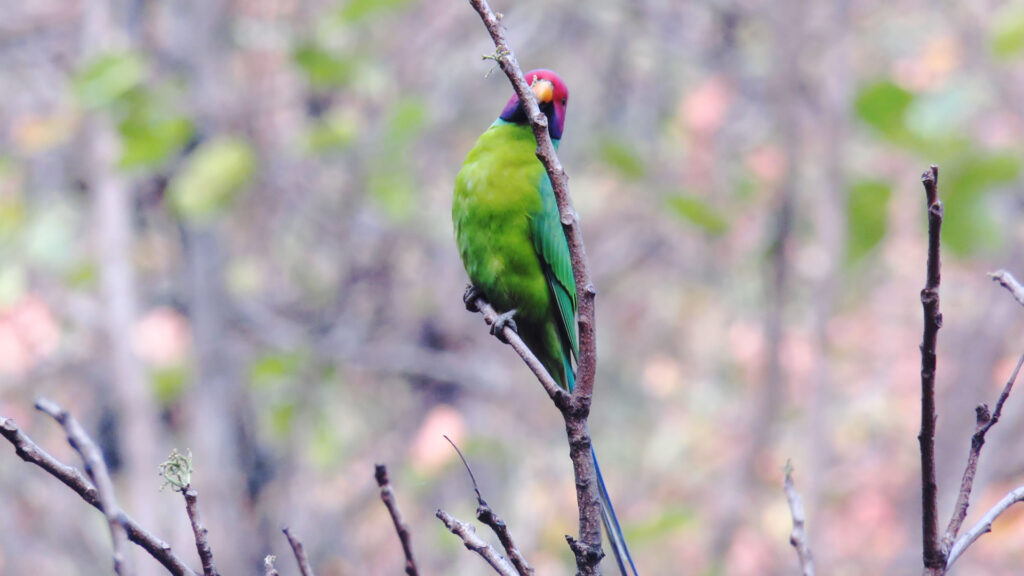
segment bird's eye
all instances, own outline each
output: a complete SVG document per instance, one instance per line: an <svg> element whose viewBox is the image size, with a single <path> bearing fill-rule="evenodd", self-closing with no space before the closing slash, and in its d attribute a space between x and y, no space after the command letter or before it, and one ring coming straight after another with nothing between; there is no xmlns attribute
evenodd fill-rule
<svg viewBox="0 0 1024 576"><path fill-rule="evenodd" d="M563 98L561 101L561 102L563 106L567 104L567 98Z"/></svg>

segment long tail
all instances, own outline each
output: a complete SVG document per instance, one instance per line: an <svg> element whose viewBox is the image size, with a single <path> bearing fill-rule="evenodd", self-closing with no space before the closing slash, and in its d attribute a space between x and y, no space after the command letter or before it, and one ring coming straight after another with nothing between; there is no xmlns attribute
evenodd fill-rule
<svg viewBox="0 0 1024 576"><path fill-rule="evenodd" d="M622 576L638 576L637 572L626 543L624 535L618 521L599 466L596 455L592 447L592 456L595 467L598 489L601 501L602 518L605 530Z"/></svg>

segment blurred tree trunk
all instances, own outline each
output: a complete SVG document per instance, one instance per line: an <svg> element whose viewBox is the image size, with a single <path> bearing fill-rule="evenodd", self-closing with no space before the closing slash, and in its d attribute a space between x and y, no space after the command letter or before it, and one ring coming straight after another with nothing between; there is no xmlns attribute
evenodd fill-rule
<svg viewBox="0 0 1024 576"><path fill-rule="evenodd" d="M849 115L852 90L849 60L849 0L833 0L828 7L828 15L818 33L818 42L825 47L819 68L821 78L825 79L819 86L823 115L817 136L823 156L823 193L810 195L816 231L822 253L820 275L815 285L812 303L813 319L814 363L807 414L807 461L795 464L807 472L801 475L805 506L811 519L819 516L819 498L831 451L828 424L832 402L831 343L828 327L834 314L846 252L846 222L847 186L845 169L846 139L849 133Z"/></svg>
<svg viewBox="0 0 1024 576"><path fill-rule="evenodd" d="M226 324L227 297L224 288L224 271L227 264L218 219L202 223L183 220L182 228L188 301L197 365L196 384L190 389L189 402L188 444L195 456L197 486L209 511L204 513L218 566L224 574L242 574L256 570L260 567L259 545L254 537L256 524L251 516L245 475L241 418L247 405L236 355ZM190 72L189 99L201 146L203 142L227 130L235 92L227 56L230 52L221 42L229 36L227 22L228 4L218 0L188 0L175 6L172 49Z"/></svg>
<svg viewBox="0 0 1024 576"><path fill-rule="evenodd" d="M97 396L110 403L116 419L116 437L121 458L120 484L127 487L121 498L124 509L142 524L152 526L158 516L153 503L157 485L155 473L158 462L153 460L158 439L158 418L154 400L144 369L132 349L133 335L138 318L137 289L133 263L134 235L132 220L133 200L130 185L116 167L120 141L103 110L90 113L85 130L89 144L88 180L94 199L94 215L98 237L104 329L112 378L109 391L99 390ZM101 0L86 4L82 52L85 59L122 46L124 39L115 22L116 13L115 3ZM159 573L158 566L152 563L131 561L142 575ZM128 557L137 556L133 547Z"/></svg>
<svg viewBox="0 0 1024 576"><path fill-rule="evenodd" d="M789 293L791 272L790 253L797 191L801 165L800 94L801 81L799 68L803 29L799 3L795 0L782 0L760 14L771 22L775 72L768 87L783 160L782 176L778 182L767 184L774 203L774 216L769 238L768 259L765 269L765 296L763 333L764 351L763 378L753 383L755 393L749 407L750 416L746 443L733 490L726 495L724 514L711 543L712 558L726 567L738 531L750 510L757 508L759 487L758 467L770 453L775 437L774 428L784 401L785 377L781 358L785 333L785 311Z"/></svg>

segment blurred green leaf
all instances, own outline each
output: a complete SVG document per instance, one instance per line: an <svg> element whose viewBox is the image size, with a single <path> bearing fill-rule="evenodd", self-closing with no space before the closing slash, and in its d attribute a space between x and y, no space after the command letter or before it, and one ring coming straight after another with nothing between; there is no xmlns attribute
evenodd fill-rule
<svg viewBox="0 0 1024 576"><path fill-rule="evenodd" d="M269 409L270 428L275 436L287 436L291 433L296 412L296 405L294 401L290 400L282 400L271 405Z"/></svg>
<svg viewBox="0 0 1024 576"><path fill-rule="evenodd" d="M729 225L728 220L717 210L705 201L692 196L676 195L668 199L668 206L680 217L686 221L699 227L712 236L719 236L728 231Z"/></svg>
<svg viewBox="0 0 1024 576"><path fill-rule="evenodd" d="M249 380L251 385L256 388L265 388L295 378L305 362L306 356L301 352L293 351L267 353L255 360L249 367Z"/></svg>
<svg viewBox="0 0 1024 576"><path fill-rule="evenodd" d="M76 241L75 235L77 230L78 212L63 202L57 202L40 209L34 210L24 236L25 246L25 256L30 263L46 269L57 270L66 269L72 263Z"/></svg>
<svg viewBox="0 0 1024 576"><path fill-rule="evenodd" d="M5 262L0 264L0 308L11 305L21 298L25 292L27 287L27 280L25 268L21 264L14 262Z"/></svg>
<svg viewBox="0 0 1024 576"><path fill-rule="evenodd" d="M235 138L223 137L206 142L193 152L178 175L171 181L168 193L171 205L179 216L192 220L206 220L218 215L227 209L237 195L252 178L256 165L255 155L247 143Z"/></svg>
<svg viewBox="0 0 1024 576"><path fill-rule="evenodd" d="M908 129L921 139L954 138L969 128L978 111L990 105L988 95L976 82L968 78L963 78L938 91L923 94L915 98L906 110L905 123Z"/></svg>
<svg viewBox="0 0 1024 576"><path fill-rule="evenodd" d="M940 197L945 205L945 216L942 229L944 247L957 256L969 256L981 249L993 247L999 242L1001 235L987 202L987 195L995 187L1017 182L1020 177L1022 167L1020 154L1010 152L981 153L976 152L959 157L942 168L939 183Z"/></svg>
<svg viewBox="0 0 1024 576"><path fill-rule="evenodd" d="M639 542L648 541L664 538L681 529L694 525L698 518L692 508L684 505L676 505L661 508L661 514L655 516L640 524L635 525L625 531L626 540Z"/></svg>
<svg viewBox="0 0 1024 576"><path fill-rule="evenodd" d="M88 63L76 76L73 83L73 89L80 103L87 108L97 108L110 104L141 84L145 77L146 67L142 58L136 52L121 52L102 55Z"/></svg>
<svg viewBox="0 0 1024 576"><path fill-rule="evenodd" d="M344 115L331 115L311 128L306 137L306 146L309 152L320 153L345 150L353 143L358 135L358 125L356 120L350 116Z"/></svg>
<svg viewBox="0 0 1024 576"><path fill-rule="evenodd" d="M415 213L416 205L415 190L412 177L407 170L397 166L381 166L369 177L368 187L373 197L392 219L402 221Z"/></svg>
<svg viewBox="0 0 1024 576"><path fill-rule="evenodd" d="M343 85L349 81L352 75L354 67L352 62L334 55L329 52L324 48L313 42L305 42L296 47L292 55L293 60L303 72L310 87L317 89L323 89L336 88Z"/></svg>
<svg viewBox="0 0 1024 576"><path fill-rule="evenodd" d="M621 176L635 180L643 177L646 170L643 159L630 147L618 139L610 137L602 140L600 151L601 157L605 164L617 171Z"/></svg>
<svg viewBox="0 0 1024 576"><path fill-rule="evenodd" d="M368 18L374 15L383 13L397 9L408 3L409 0L348 0L339 11L339 16L345 21L351 23L355 23Z"/></svg>
<svg viewBox="0 0 1024 576"><path fill-rule="evenodd" d="M317 417L312 439L308 444L309 456L313 465L321 470L329 469L341 461L344 456L344 443L337 432L335 424L327 417Z"/></svg>
<svg viewBox="0 0 1024 576"><path fill-rule="evenodd" d="M72 289L88 289L95 286L99 275L96 264L91 261L87 261L78 263L69 270L65 276L65 280Z"/></svg>
<svg viewBox="0 0 1024 576"><path fill-rule="evenodd" d="M0 239L9 239L15 235L22 227L25 223L26 219L24 204L19 197L14 197L0 196Z"/></svg>
<svg viewBox="0 0 1024 576"><path fill-rule="evenodd" d="M420 98L414 97L404 97L394 107L388 125L388 138L391 144L403 143L413 139L420 133L425 126L428 118L428 108Z"/></svg>
<svg viewBox="0 0 1024 576"><path fill-rule="evenodd" d="M848 194L846 214L847 218L847 245L846 258L847 262L856 262L874 249L886 235L887 229L888 204L891 196L891 188L887 182L875 180L863 180L853 183Z"/></svg>
<svg viewBox="0 0 1024 576"><path fill-rule="evenodd" d="M906 133L905 116L914 99L914 95L891 81L883 80L862 87L856 95L854 107L859 118L867 124L888 137L897 138Z"/></svg>
<svg viewBox="0 0 1024 576"><path fill-rule="evenodd" d="M997 14L993 19L993 28L990 42L992 52L997 58L1008 59L1020 53L1024 48L1024 9L1019 5L1008 3Z"/></svg>
<svg viewBox="0 0 1024 576"><path fill-rule="evenodd" d="M119 124L118 128L122 139L122 152L118 167L123 169L157 167L183 148L194 133L193 123L185 116L178 114L164 103L160 101L160 97L145 91L136 91L129 100L130 104L128 112Z"/></svg>
<svg viewBox="0 0 1024 576"><path fill-rule="evenodd" d="M187 368L183 365L156 368L151 375L153 392L161 405L168 405L177 402L184 392L187 386L189 373Z"/></svg>

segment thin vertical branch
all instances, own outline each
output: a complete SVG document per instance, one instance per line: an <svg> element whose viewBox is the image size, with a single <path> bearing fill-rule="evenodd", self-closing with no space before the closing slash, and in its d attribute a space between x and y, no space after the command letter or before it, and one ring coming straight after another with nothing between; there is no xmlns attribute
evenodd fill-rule
<svg viewBox="0 0 1024 576"><path fill-rule="evenodd" d="M926 284L920 295L924 313L923 340L921 346L921 424L919 437L922 474L922 515L923 559L926 574L942 574L946 563L943 551L940 545L938 533L936 465L935 456L935 428L937 419L935 401L936 352L937 336L942 323L939 301L939 289L941 280L940 235L943 216L943 207L937 192L938 167L933 165L922 176L922 182L925 190L928 213L928 247Z"/></svg>
<svg viewBox="0 0 1024 576"><path fill-rule="evenodd" d="M604 555L601 546L601 515L587 419L590 411L596 371L595 288L592 282L577 214L574 210L568 188L568 178L557 156L548 131L547 118L540 110L530 86L526 81L499 20L486 0L468 0L472 7L478 12L496 47L493 57L509 79L525 110L537 142L537 154L550 178L569 249L578 301L579 353L575 387L568 405L558 406L565 422L577 491L577 504L579 512L579 539L566 538L575 555L578 571L585 576L599 573L598 564Z"/></svg>
<svg viewBox="0 0 1024 576"><path fill-rule="evenodd" d="M418 569L413 554L410 531L402 516L389 481L386 466L378 463L375 467L375 478L380 490L380 497L390 514L401 543L406 562L405 571L408 576L418 576Z"/></svg>
<svg viewBox="0 0 1024 576"><path fill-rule="evenodd" d="M101 452L74 417L54 402L45 398L39 398L36 403L36 408L55 419L65 430L69 443L82 457L86 472L95 487L98 503L107 520L112 540L114 572L120 576L124 576L130 573L125 554L125 544L128 539L126 529L122 522L122 513L117 502L113 485Z"/></svg>
<svg viewBox="0 0 1024 576"><path fill-rule="evenodd" d="M198 553L203 567L204 576L219 576L214 564L212 550L208 542L208 530L203 524L200 517L198 509L198 494L196 490L188 486L182 493L186 503L186 509L194 535Z"/></svg>

